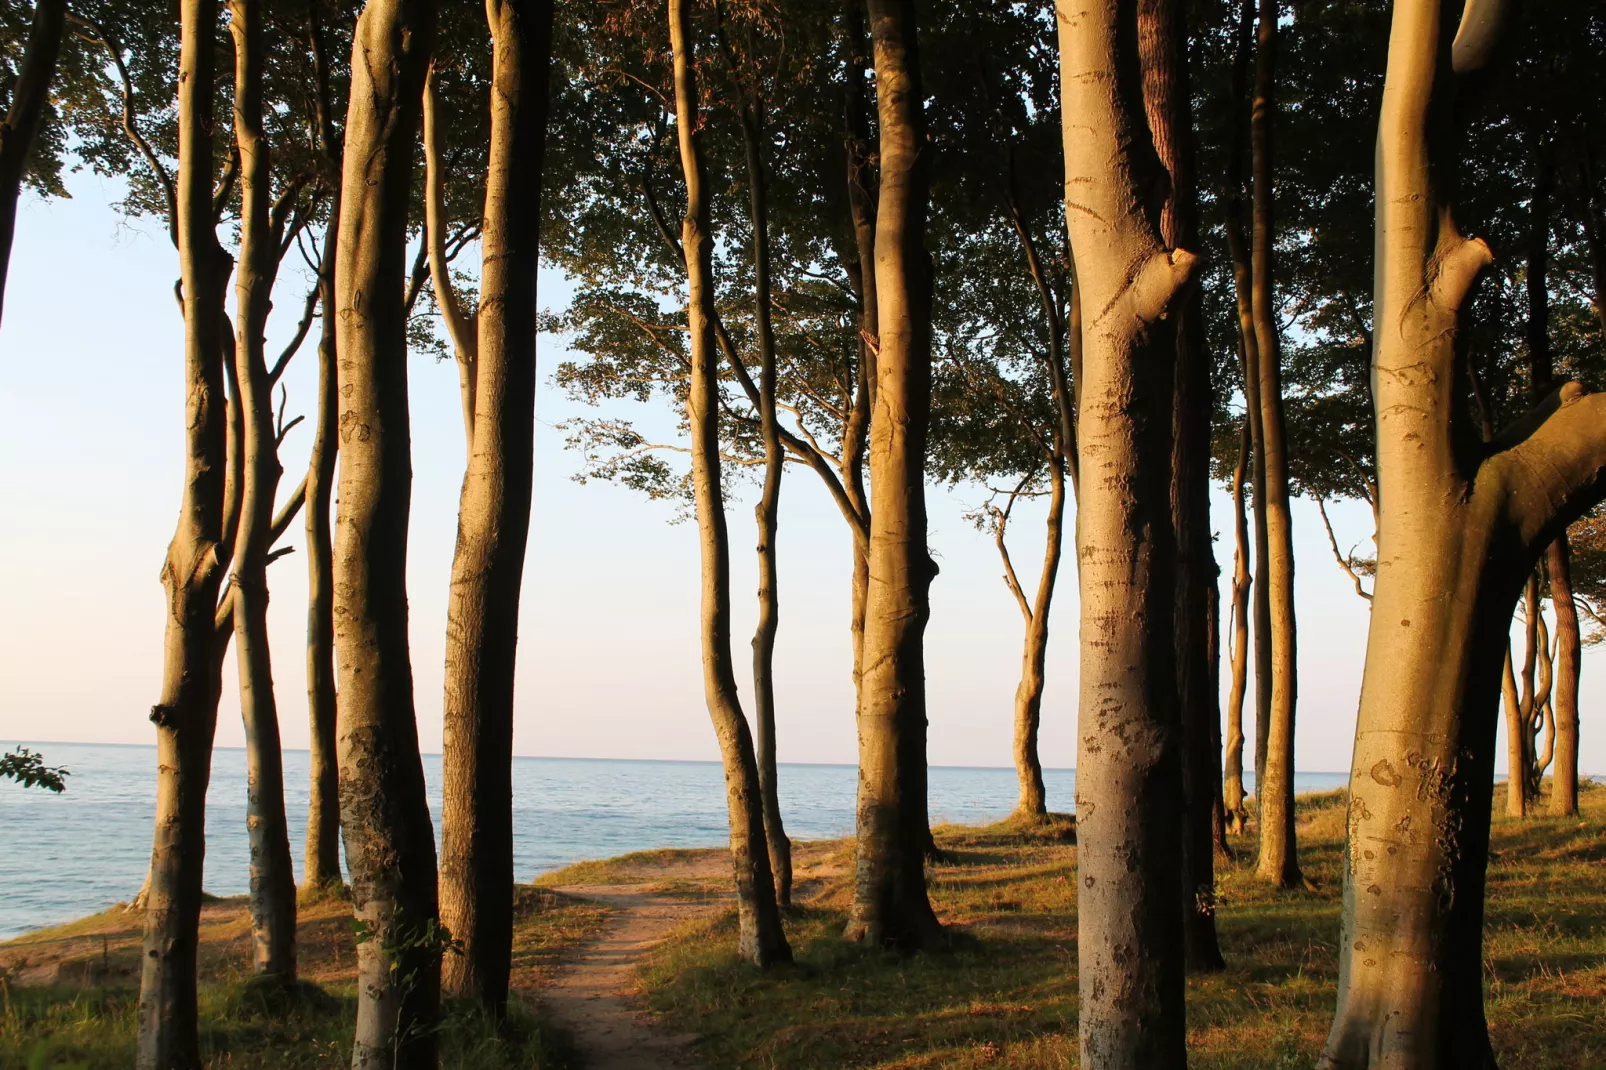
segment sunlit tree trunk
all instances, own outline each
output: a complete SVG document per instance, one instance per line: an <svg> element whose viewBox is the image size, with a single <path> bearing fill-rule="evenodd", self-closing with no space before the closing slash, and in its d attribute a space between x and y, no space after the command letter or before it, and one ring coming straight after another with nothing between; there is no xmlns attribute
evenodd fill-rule
<svg viewBox="0 0 1606 1070"><path fill-rule="evenodd" d="M688 200L681 231L688 279L688 323L691 358L687 403L702 570L701 629L705 695L723 758L739 920L739 954L760 967L791 960L791 954L782 929L764 831L763 804L753 740L738 699L730 643L729 543L721 488L718 419L718 363L713 332L715 290L712 269L713 238L705 184L692 39L691 0L669 0L669 25L674 68L677 136Z"/></svg>
<svg viewBox="0 0 1606 1070"><path fill-rule="evenodd" d="M1569 545L1564 532L1546 548L1551 595L1557 619L1557 634L1554 681L1554 750L1550 812L1557 816L1576 816L1578 812L1579 685L1581 668L1580 657L1581 649L1579 619L1572 586Z"/></svg>
<svg viewBox="0 0 1606 1070"><path fill-rule="evenodd" d="M16 70L16 79L10 87L10 105L0 125L0 314L3 304L21 186L26 164L49 100L49 87L54 75L64 28L67 5L66 0L36 0L28 41Z"/></svg>
<svg viewBox="0 0 1606 1070"><path fill-rule="evenodd" d="M913 0L869 0L868 7L877 89L880 176L875 238L877 374L869 459L872 500L865 618L858 703L859 764L855 885L846 938L867 944L911 949L935 947L947 942L926 894L924 859L930 836L926 815L926 717L923 635L929 615L929 585L936 569L925 544L924 453L930 410L931 280L925 237L928 145L925 138Z"/></svg>
<svg viewBox="0 0 1606 1070"><path fill-rule="evenodd" d="M197 949L205 844L205 807L219 691L215 615L224 562L219 558L224 491L226 407L221 343L224 335L224 297L231 264L217 241L212 206L212 146L218 11L213 0L184 0L181 6L181 49L178 85L178 171L175 221L184 300L185 483L178 524L161 571L166 597L163 682L159 699L150 712L158 736L155 838L147 883L136 1062L140 1070L189 1070L200 1066L197 1025Z"/></svg>
<svg viewBox="0 0 1606 1070"><path fill-rule="evenodd" d="M1231 490L1234 509L1234 568L1232 582L1232 594L1230 664L1231 679L1227 708L1223 803L1229 830L1236 833L1244 831L1243 753L1245 742L1242 717L1248 677L1249 611L1251 579L1249 564L1249 535L1244 483L1252 449L1248 419L1242 425L1238 458L1233 473Z"/></svg>
<svg viewBox="0 0 1606 1070"><path fill-rule="evenodd" d="M443 983L450 993L473 996L498 1015L506 1009L513 942L513 883L512 772L514 676L522 573L530 520L536 380L536 298L542 166L545 146L553 11L552 0L487 0L486 11L493 42L490 145L481 243L482 255L470 456L462 487L448 611L444 708L441 920L459 946L445 961Z"/></svg>
<svg viewBox="0 0 1606 1070"><path fill-rule="evenodd" d="M1057 3L1069 234L1083 312L1077 431L1081 478L1077 533L1081 605L1081 659L1077 775L1080 1064L1088 1070L1153 1070L1186 1065L1182 915L1182 731L1173 665L1175 548L1170 505L1172 382L1178 352L1174 326L1196 258L1186 250L1167 248L1159 231L1165 173L1144 120L1136 4L1128 0L1061 0Z"/></svg>
<svg viewBox="0 0 1606 1070"><path fill-rule="evenodd" d="M236 285L235 365L242 417L240 507L230 582L241 707L247 754L247 815L254 970L259 976L289 981L295 977L296 896L283 791L283 766L267 629L267 565L276 490L282 470L278 459L271 384L264 352L264 336L279 255L270 225L271 176L270 151L263 130L262 86L265 58L262 0L228 0L235 58L234 135L239 156L240 238Z"/></svg>
<svg viewBox="0 0 1606 1070"><path fill-rule="evenodd" d="M1255 479L1257 513L1264 512L1266 578L1260 588L1268 609L1270 688L1260 732L1265 742L1256 781L1259 846L1256 868L1257 876L1285 889L1302 883L1295 842L1294 743L1297 674L1293 543L1282 400L1279 332L1274 293L1273 154L1272 145L1274 72L1277 42L1278 0L1259 0L1254 95L1251 117L1253 212L1251 289L1261 429L1262 463Z"/></svg>
<svg viewBox="0 0 1606 1070"><path fill-rule="evenodd" d="M1454 97L1459 76L1482 69L1499 39L1499 2L1402 0L1395 2L1377 148L1374 382L1380 510L1378 566L1350 784L1338 1006L1321 1065L1332 1070L1494 1067L1482 1004L1482 922L1500 676L1514 602L1539 556L1565 525L1606 494L1606 398L1565 383L1486 446L1461 395L1456 339L1461 310L1491 254L1484 242L1461 237L1452 219L1457 146Z"/></svg>
<svg viewBox="0 0 1606 1070"><path fill-rule="evenodd" d="M435 7L429 0L368 0L354 35L350 104L346 121L336 274L341 451L334 563L334 617L339 689L338 738L341 818L359 935L356 1033L351 1062L356 1070L434 1068L441 959L435 846L418 745L408 634L406 554L411 484L405 295L408 208L424 78L433 38Z"/></svg>

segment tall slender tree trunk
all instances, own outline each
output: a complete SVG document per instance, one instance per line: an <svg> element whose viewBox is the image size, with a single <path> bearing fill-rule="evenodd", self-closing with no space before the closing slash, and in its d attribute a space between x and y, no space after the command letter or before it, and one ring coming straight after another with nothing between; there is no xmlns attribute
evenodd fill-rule
<svg viewBox="0 0 1606 1070"><path fill-rule="evenodd" d="M49 100L49 88L54 75L64 29L67 0L35 0L34 15L28 38L10 94L11 103L0 126L0 315L3 305L23 174Z"/></svg>
<svg viewBox="0 0 1606 1070"><path fill-rule="evenodd" d="M494 43L488 175L481 240L482 260L471 449L462 489L448 613L443 758L444 795L441 874L441 920L460 948L445 960L443 981L449 992L473 996L500 1015L507 1005L513 938L512 770L514 679L520 595L531 507L536 383L536 301L542 167L545 148L553 13L553 0L488 0L486 10Z"/></svg>
<svg viewBox="0 0 1606 1070"><path fill-rule="evenodd" d="M1554 696L1554 755L1550 812L1557 816L1576 816L1578 812L1579 685L1581 668L1580 659L1581 650L1579 620L1571 580L1569 544L1566 535L1562 532L1546 550L1551 594L1557 620Z"/></svg>
<svg viewBox="0 0 1606 1070"><path fill-rule="evenodd" d="M870 138L869 111L865 95L866 53L861 0L844 0L845 47L844 86L848 204L855 242L859 306L859 362L854 401L842 440L843 486L864 522L855 527L853 541L851 628L853 647L853 679L856 704L860 690L865 614L869 585L869 530L870 502L863 480L877 380L875 335L878 329L879 307L875 263L876 203L879 187Z"/></svg>
<svg viewBox="0 0 1606 1070"><path fill-rule="evenodd" d="M1082 476L1077 527L1082 635L1077 776L1079 963L1081 1065L1088 1070L1153 1070L1186 1066L1182 917L1182 730L1174 672L1175 547L1170 502L1172 383L1177 358L1176 315L1185 301L1195 254L1166 247L1161 234L1165 174L1143 116L1137 4L1115 0L1058 0L1058 17L1069 234L1083 310L1078 443Z"/></svg>
<svg viewBox="0 0 1606 1070"><path fill-rule="evenodd" d="M1227 709L1223 802L1229 831L1242 833L1245 821L1243 774L1243 753L1245 741L1242 716L1248 678L1249 611L1251 580L1249 561L1249 534L1244 483L1252 447L1249 423L1247 417L1241 427L1239 452L1232 479L1232 495L1234 510L1234 564L1232 591L1230 666L1231 678Z"/></svg>
<svg viewBox="0 0 1606 1070"><path fill-rule="evenodd" d="M931 837L926 814L926 718L923 636L929 613L929 585L936 569L925 542L924 455L930 408L931 281L925 242L928 167L913 0L868 0L877 90L880 176L874 250L877 299L877 374L869 459L872 498L866 605L857 716L859 744L855 888L845 938L865 944L913 949L937 947L947 942L926 894L924 858Z"/></svg>
<svg viewBox="0 0 1606 1070"><path fill-rule="evenodd" d="M254 969L258 976L288 981L295 977L296 895L283 790L283 765L267 628L267 555L271 545L274 499L282 469L278 460L271 385L264 352L264 337L279 256L270 226L271 176L270 151L263 130L262 86L265 60L262 0L228 0L235 58L234 135L239 155L240 253L236 276L236 319L235 365L243 420L241 501L230 583L241 706L247 753L247 814Z"/></svg>
<svg viewBox="0 0 1606 1070"><path fill-rule="evenodd" d="M705 695L723 758L739 919L739 954L760 967L791 960L791 953L783 932L765 838L763 804L753 740L738 699L730 643L729 543L721 488L718 419L718 366L713 329L715 313L710 212L706 197L692 39L691 0L669 0L669 23L674 72L677 134L688 200L681 232L688 278L688 321L691 356L691 376L687 400L702 570L701 629Z"/></svg>
<svg viewBox="0 0 1606 1070"><path fill-rule="evenodd" d="M319 148L333 193L330 208L330 224L325 231L318 283L321 312L315 424L305 492L305 535L308 569L307 644L306 648L310 765L309 801L303 877L306 888L337 888L343 883L340 865L336 690L334 658L333 583L331 513L338 445L336 421L339 408L335 271L341 203L341 149L335 134L325 32L318 5L310 5L308 26L315 71Z"/></svg>
<svg viewBox="0 0 1606 1070"><path fill-rule="evenodd" d="M221 345L224 333L224 297L231 264L217 240L212 205L212 149L217 13L213 0L186 0L182 3L178 122L177 233L184 301L185 484L178 523L160 574L167 598L162 689L150 715L158 738L155 836L147 886L138 1023L137 1066L142 1070L189 1070L200 1066L197 1022L197 950L205 845L205 808L219 691L215 618L223 564L220 547L224 489L226 409Z"/></svg>
<svg viewBox="0 0 1606 1070"><path fill-rule="evenodd" d="M1212 687L1210 594L1217 580L1209 518L1210 393L1209 365L1202 338L1202 301L1193 287L1173 312L1175 355L1172 402L1170 510L1176 548L1173 624L1176 685L1183 735L1183 834L1182 838L1184 933L1188 969L1210 973L1225 968L1216 934L1213 818L1221 792L1216 773L1220 766L1219 747L1212 748L1212 726L1219 726L1219 698ZM1159 237L1165 248L1190 249L1198 246L1197 215L1185 21L1180 0L1139 0L1138 35L1145 112L1155 150L1168 178L1168 193L1160 213Z"/></svg>
<svg viewBox="0 0 1606 1070"><path fill-rule="evenodd" d="M1295 839L1294 745L1297 674L1293 544L1281 386L1280 345L1274 295L1274 179L1272 142L1274 74L1277 42L1278 0L1259 0L1254 95L1251 117L1253 202L1252 297L1261 428L1262 465L1256 481L1257 512L1264 512L1266 578L1260 589L1268 605L1270 688L1264 728L1263 768L1257 769L1256 791L1259 839L1256 875L1285 889L1302 884Z"/></svg>
<svg viewBox="0 0 1606 1070"><path fill-rule="evenodd" d="M1545 547L1578 515L1606 494L1606 398L1567 383L1484 447L1460 398L1455 332L1475 279L1492 257L1483 241L1464 239L1453 224L1451 196L1456 173L1455 92L1459 78L1485 66L1500 37L1501 4L1462 4L1457 0L1400 0L1394 6L1378 142L1374 382L1380 509L1378 566L1350 784L1338 1005L1321 1066L1332 1070L1494 1067L1482 1006L1482 923L1500 674L1515 600Z"/></svg>
<svg viewBox="0 0 1606 1070"><path fill-rule="evenodd" d="M424 79L433 39L435 5L429 0L369 0L356 24L345 140L336 273L341 447L334 567L341 817L359 933L357 1023L352 1059L355 1070L434 1068L442 943L438 923L435 845L418 746L408 635L406 553L411 484L405 299L407 214Z"/></svg>
<svg viewBox="0 0 1606 1070"><path fill-rule="evenodd" d="M1250 475L1254 493L1253 528L1253 582L1245 588L1252 600L1255 695L1254 791L1258 812L1264 775L1272 692L1272 651L1267 512L1263 488L1266 482L1261 383L1253 298L1254 270L1250 249L1244 233L1243 116L1250 108L1250 69L1255 58L1255 0L1242 0L1236 29L1232 84L1231 128L1226 173L1227 201L1224 232L1233 268L1240 356L1250 448Z"/></svg>
<svg viewBox="0 0 1606 1070"><path fill-rule="evenodd" d="M752 643L757 762L763 807L765 837L779 906L790 907L792 878L791 852L779 805L775 729L774 653L780 618L777 551L778 512L785 458L776 409L777 367L771 312L771 283L768 226L767 180L763 158L764 118L762 102L749 99L742 104L741 123L749 187L755 286L755 320L760 360L760 419L765 458L762 491L754 512L758 533L758 620Z"/></svg>

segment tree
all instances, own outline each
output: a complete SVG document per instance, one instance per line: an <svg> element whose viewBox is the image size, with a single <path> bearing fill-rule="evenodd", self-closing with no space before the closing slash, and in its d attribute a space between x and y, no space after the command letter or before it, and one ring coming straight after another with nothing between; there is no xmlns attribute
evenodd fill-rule
<svg viewBox="0 0 1606 1070"><path fill-rule="evenodd" d="M1494 1061L1483 1017L1481 934L1492 784L1495 714L1509 618L1522 585L1555 535L1605 493L1606 439L1600 432L1606 399L1567 382L1485 445L1460 394L1465 358L1456 338L1474 282L1492 257L1487 243L1463 237L1453 221L1460 146L1455 125L1456 93L1487 64L1502 35L1499 3L1407 0L1394 6L1377 154L1377 262L1373 361L1380 512L1378 568L1351 777L1338 1006L1321 1065L1327 1068L1492 1066Z"/></svg>
<svg viewBox="0 0 1606 1070"><path fill-rule="evenodd" d="M435 846L418 746L408 642L405 566L411 476L406 373L406 223L424 80L432 42L436 7L428 0L369 0L358 21L353 43L336 265L341 453L338 512L333 564L335 640L339 672L338 736L341 818L358 927L358 1002L353 1067L434 1067L442 935L438 926Z"/></svg>
<svg viewBox="0 0 1606 1070"><path fill-rule="evenodd" d="M212 0L183 0L178 89L178 172L169 216L179 252L185 340L185 484L178 523L160 575L167 594L163 686L150 717L157 730L158 769L155 842L148 881L140 990L137 1064L141 1070L168 1070L200 1066L197 1029L196 957L205 847L205 807L217 708L218 677L214 623L223 568L222 528L225 460L223 344L225 334L224 293L232 263L217 241L213 205L213 131L217 6Z"/></svg>
<svg viewBox="0 0 1606 1070"><path fill-rule="evenodd" d="M872 494L867 591L858 701L859 771L856 823L856 874L846 938L869 945L915 949L940 947L947 941L926 896L924 861L929 832L926 814L926 719L923 640L935 567L926 545L924 465L930 408L931 276L924 240L927 185L920 63L913 0L868 0L877 89L880 176L875 235L875 280L878 310L875 339L876 381L870 428L869 468Z"/></svg>
<svg viewBox="0 0 1606 1070"><path fill-rule="evenodd" d="M49 90L63 36L67 6L66 0L36 0L27 46L16 66L16 76L10 92L10 102L0 126L0 312L3 312L3 300L16 219L17 204L30 153L49 102Z"/></svg>
<svg viewBox="0 0 1606 1070"><path fill-rule="evenodd" d="M713 244L700 143L697 90L690 0L670 0L669 25L673 61L676 128L687 200L681 235L689 294L687 309L690 361L687 407L702 573L701 630L706 700L719 742L724 767L739 916L739 953L761 967L791 960L791 954L782 929L764 833L763 804L751 734L737 697L729 634L729 552L720 475L717 355L714 336Z"/></svg>
<svg viewBox="0 0 1606 1070"><path fill-rule="evenodd" d="M460 948L446 960L444 983L449 991L474 996L498 1014L505 1010L513 940L512 756L514 679L519 600L531 501L536 373L536 284L540 222L539 192L545 142L553 9L551 0L489 0L487 10L494 46L489 166L481 244L482 267L476 328L470 456L461 497L447 635L441 894L442 921Z"/></svg>
<svg viewBox="0 0 1606 1070"><path fill-rule="evenodd" d="M1175 605L1172 613L1177 699L1182 725L1183 835L1182 839L1184 931L1188 967L1199 972L1224 968L1215 928L1214 819L1221 793L1218 690L1211 652L1215 625L1211 596L1218 580L1209 519L1210 442L1210 362L1204 348L1201 298L1195 286L1174 311L1175 368L1173 373L1170 510L1176 548ZM1165 248L1198 248L1192 108L1189 99L1187 39L1183 5L1175 0L1146 0L1138 6L1138 35L1145 113L1155 152L1166 174L1168 190L1160 211L1159 237Z"/></svg>
<svg viewBox="0 0 1606 1070"><path fill-rule="evenodd" d="M1062 78L1068 226L1084 314L1078 435L1082 478L1077 529L1082 631L1077 800L1080 1034L1082 1066L1098 1070L1185 1066L1185 1041L1180 852L1182 824L1180 718L1173 670L1175 545L1170 506L1172 380L1177 358L1175 315L1185 300L1196 254L1166 247L1159 232L1165 174L1144 118L1136 5L1113 0L1081 5L1057 3Z"/></svg>

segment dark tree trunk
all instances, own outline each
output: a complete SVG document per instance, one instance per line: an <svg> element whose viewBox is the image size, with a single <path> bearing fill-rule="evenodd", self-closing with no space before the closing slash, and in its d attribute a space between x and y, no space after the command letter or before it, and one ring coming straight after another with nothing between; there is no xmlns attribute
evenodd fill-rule
<svg viewBox="0 0 1606 1070"><path fill-rule="evenodd" d="M425 74L433 39L436 6L429 0L369 0L358 21L353 43L352 82L346 125L336 274L341 448L334 566L341 816L359 933L356 1033L352 1059L355 1070L434 1068L442 943L438 923L435 844L418 745L408 634L406 556L411 484L405 293L408 209Z"/></svg>
<svg viewBox="0 0 1606 1070"><path fill-rule="evenodd" d="M66 0L36 0L32 25L10 94L11 102L0 128L0 315L3 305L22 180L28 159L49 101L49 87L54 75L64 28L67 5Z"/></svg>
<svg viewBox="0 0 1606 1070"><path fill-rule="evenodd" d="M197 1024L197 954L205 844L205 810L219 689L215 616L221 576L226 414L222 352L225 290L231 266L216 237L212 205L212 147L217 17L216 5L206 0L183 0L178 94L178 173L175 221L184 293L185 484L178 524L160 574L167 596L162 690L150 716L157 729L157 784L155 838L147 885L136 1062L140 1070L189 1070L201 1066Z"/></svg>
<svg viewBox="0 0 1606 1070"><path fill-rule="evenodd" d="M1225 968L1216 934L1213 819L1220 794L1217 774L1221 754L1212 742L1220 714L1211 666L1210 593L1217 583L1209 515L1210 396L1209 365L1202 338L1202 301L1196 287L1180 302L1174 315L1175 363L1172 403L1170 509L1176 544L1175 603L1173 614L1176 683L1183 733L1183 887L1184 931L1188 969L1209 973ZM1185 21L1181 0L1139 0L1138 33L1145 109L1155 149L1169 179L1169 194L1160 212L1160 239L1168 249L1193 249L1198 245L1191 110L1189 99Z"/></svg>
<svg viewBox="0 0 1606 1070"><path fill-rule="evenodd" d="M328 183L333 189L318 281L321 321L314 439L306 477L305 530L308 571L307 645L306 649L310 755L310 781L303 882L310 889L341 886L336 707L337 698L334 659L333 584L331 509L337 460L337 330L335 277L340 211L341 150L335 131L325 33L318 4L309 5L309 40L314 61L319 148Z"/></svg>
<svg viewBox="0 0 1606 1070"><path fill-rule="evenodd" d="M489 164L481 242L482 260L471 449L462 489L448 614L443 757L444 798L441 879L441 920L460 948L444 962L444 984L449 992L474 997L499 1016L507 1005L513 938L512 766L514 681L520 595L531 507L536 381L536 299L542 166L545 148L553 13L553 0L494 0L486 6L494 45Z"/></svg>

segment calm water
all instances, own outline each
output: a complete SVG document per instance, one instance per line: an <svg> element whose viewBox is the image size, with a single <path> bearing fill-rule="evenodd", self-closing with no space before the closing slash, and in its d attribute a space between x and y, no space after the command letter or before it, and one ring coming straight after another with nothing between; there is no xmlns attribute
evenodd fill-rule
<svg viewBox="0 0 1606 1070"><path fill-rule="evenodd" d="M50 763L71 769L67 792L61 796L0 781L0 939L95 912L134 896L142 882L150 851L154 808L154 747L53 744L32 744ZM520 758L515 759L515 872L521 881L576 861L653 848L717 846L727 838L723 781L718 763ZM215 755L210 792L205 887L212 894L231 895L247 891L244 751L220 748ZM801 839L834 838L852 831L856 777L852 766L782 765L783 815L790 835ZM934 767L929 773L930 807L934 820L973 824L996 821L1010 813L1017 796L1014 774L1010 769ZM293 750L285 754L287 804L291 817L292 853L299 871L307 800L308 754ZM1073 808L1074 773L1065 769L1044 771L1050 809L1067 812ZM1313 773L1295 778L1299 792L1342 787L1344 774ZM437 826L440 802L440 758L426 755L424 765Z"/></svg>

